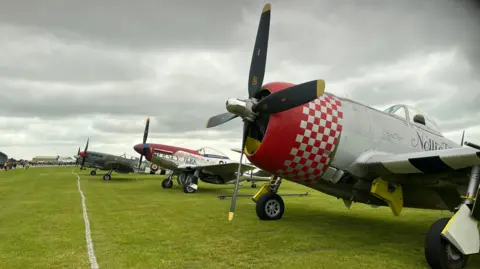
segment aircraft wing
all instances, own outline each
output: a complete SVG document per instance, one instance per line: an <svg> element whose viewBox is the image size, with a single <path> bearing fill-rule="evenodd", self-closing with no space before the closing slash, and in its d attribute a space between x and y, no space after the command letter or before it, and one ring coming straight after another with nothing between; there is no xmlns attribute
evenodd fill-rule
<svg viewBox="0 0 480 269"><path fill-rule="evenodd" d="M235 173L238 171L238 167L239 163L235 162L231 162L233 163L216 164L196 165L186 164L182 164L178 166L178 169L194 168L201 168L204 173L219 175L226 178L229 177L234 177ZM256 167L248 164L242 164L241 171L243 173L251 170L256 169Z"/></svg>
<svg viewBox="0 0 480 269"><path fill-rule="evenodd" d="M440 150L417 152L413 153L372 155L363 165L365 165L369 174L382 175L410 175L414 174L433 175L438 175L443 174L446 178L450 175L465 172L469 173L471 166L480 165L480 151L467 147L447 149Z"/></svg>
<svg viewBox="0 0 480 269"><path fill-rule="evenodd" d="M128 165L124 162L122 162L113 160L111 161L107 161L105 164L105 168L106 170L110 170L112 169L119 173L127 173L134 172L134 168L133 170L132 166Z"/></svg>
<svg viewBox="0 0 480 269"><path fill-rule="evenodd" d="M257 169L259 170L252 173L253 176L262 177L272 177L272 174L271 173L261 169Z"/></svg>

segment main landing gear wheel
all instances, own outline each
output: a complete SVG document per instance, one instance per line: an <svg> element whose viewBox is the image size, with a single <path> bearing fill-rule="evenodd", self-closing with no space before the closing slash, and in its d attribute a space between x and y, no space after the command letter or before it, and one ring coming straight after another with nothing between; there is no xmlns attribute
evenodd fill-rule
<svg viewBox="0 0 480 269"><path fill-rule="evenodd" d="M178 184L180 185L184 185L186 180L187 175L184 173L180 173L178 177L177 178Z"/></svg>
<svg viewBox="0 0 480 269"><path fill-rule="evenodd" d="M261 196L258 200L256 204L256 209L257 217L262 220L276 220L281 219L284 213L285 206L282 198L278 194L270 192Z"/></svg>
<svg viewBox="0 0 480 269"><path fill-rule="evenodd" d="M256 188L258 186L254 183L252 183L251 186L251 188Z"/></svg>
<svg viewBox="0 0 480 269"><path fill-rule="evenodd" d="M162 188L172 188L173 186L173 181L171 179L167 178L163 180L162 183Z"/></svg>
<svg viewBox="0 0 480 269"><path fill-rule="evenodd" d="M442 218L434 223L430 228L426 236L425 245L425 254L427 262L432 269L461 269L465 268L468 261L469 256L464 255L454 246L442 237L441 233L444 228L448 222L450 218Z"/></svg>
<svg viewBox="0 0 480 269"><path fill-rule="evenodd" d="M195 188L191 187L191 184L195 184L198 183L194 181L195 176L192 174L190 174L186 176L185 184L184 182L183 187L184 193L195 193L197 190Z"/></svg>
<svg viewBox="0 0 480 269"><path fill-rule="evenodd" d="M107 174L106 173L103 177L103 180L108 181L111 179L111 176Z"/></svg>
<svg viewBox="0 0 480 269"><path fill-rule="evenodd" d="M93 169L90 173L91 176L95 176L96 175L96 171L94 170Z"/></svg>
<svg viewBox="0 0 480 269"><path fill-rule="evenodd" d="M197 190L192 187L190 187L190 184L184 184L183 187L184 193L195 193L196 191Z"/></svg>

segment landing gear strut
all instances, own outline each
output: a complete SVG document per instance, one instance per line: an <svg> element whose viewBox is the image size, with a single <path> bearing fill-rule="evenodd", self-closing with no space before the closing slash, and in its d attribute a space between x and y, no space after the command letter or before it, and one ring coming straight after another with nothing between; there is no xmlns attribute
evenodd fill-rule
<svg viewBox="0 0 480 269"><path fill-rule="evenodd" d="M110 170L108 173L103 176L103 180L108 181L111 179L111 174L113 171L114 170Z"/></svg>
<svg viewBox="0 0 480 269"><path fill-rule="evenodd" d="M443 218L437 221L430 227L425 240L425 255L427 262L432 269L461 269L465 268L470 254L479 253L480 237L477 226L478 221L471 212L475 212L475 199L479 184L480 166L473 166L471 172L470 179L464 200L452 218Z"/></svg>
<svg viewBox="0 0 480 269"><path fill-rule="evenodd" d="M264 185L255 195L252 200L256 202L256 211L257 217L261 220L276 220L281 219L284 213L285 207L283 199L277 193L281 183L282 178L278 177L272 177L272 179L269 183Z"/></svg>
<svg viewBox="0 0 480 269"><path fill-rule="evenodd" d="M162 188L171 188L173 187L173 183L172 176L173 178L173 173L170 173L167 178L165 178L162 182Z"/></svg>
<svg viewBox="0 0 480 269"><path fill-rule="evenodd" d="M90 174L91 176L95 176L96 174L96 170L98 169L95 169L91 171Z"/></svg>

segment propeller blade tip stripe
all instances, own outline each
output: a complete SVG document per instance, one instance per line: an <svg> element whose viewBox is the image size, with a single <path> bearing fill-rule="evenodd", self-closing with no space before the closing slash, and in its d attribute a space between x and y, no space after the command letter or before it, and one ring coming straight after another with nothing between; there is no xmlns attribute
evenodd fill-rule
<svg viewBox="0 0 480 269"><path fill-rule="evenodd" d="M234 212L229 212L229 215L228 218L230 222L233 218L234 214Z"/></svg>
<svg viewBox="0 0 480 269"><path fill-rule="evenodd" d="M262 13L266 12L271 10L271 5L272 4L268 3L264 6Z"/></svg>
<svg viewBox="0 0 480 269"><path fill-rule="evenodd" d="M317 80L317 97L318 97L322 96L325 90L325 81L323 80Z"/></svg>
<svg viewBox="0 0 480 269"><path fill-rule="evenodd" d="M147 117L147 121L150 121L150 117Z"/></svg>

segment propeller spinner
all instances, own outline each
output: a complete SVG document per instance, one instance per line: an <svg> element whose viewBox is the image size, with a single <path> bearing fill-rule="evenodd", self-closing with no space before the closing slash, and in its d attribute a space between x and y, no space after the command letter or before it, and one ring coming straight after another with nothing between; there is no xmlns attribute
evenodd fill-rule
<svg viewBox="0 0 480 269"><path fill-rule="evenodd" d="M325 82L322 80L315 80L292 86L281 91L270 94L265 97L257 99L260 95L261 88L265 73L268 45L270 23L271 11L271 4L266 4L263 9L260 19L252 57L248 81L248 99L243 100L234 98L230 99L226 102L226 109L228 112L211 117L208 121L206 127L209 128L222 124L240 116L243 121L242 151L239 164L234 192L229 213L229 221L233 219L235 210L242 162L243 158L246 139L252 124L256 124L256 119L265 116L285 111L310 102L323 95L325 88Z"/></svg>

